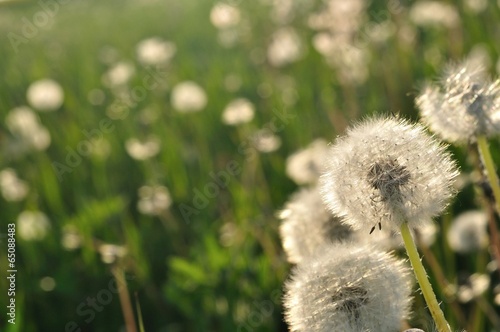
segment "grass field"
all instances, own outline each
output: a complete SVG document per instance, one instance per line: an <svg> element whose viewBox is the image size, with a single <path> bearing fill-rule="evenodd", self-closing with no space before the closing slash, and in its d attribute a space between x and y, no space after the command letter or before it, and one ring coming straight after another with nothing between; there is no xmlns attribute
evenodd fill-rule
<svg viewBox="0 0 500 332"><path fill-rule="evenodd" d="M277 213L299 186L286 175L287 157L319 137L331 142L352 123L374 114L394 114L417 122L419 118L414 101L425 81L434 80L449 62L470 59L482 62L493 76L498 69L500 9L496 2L468 1L445 1L451 11L425 21L414 7L423 1L351 2L343 15L317 19L328 1L272 0L225 2L234 11L214 13L215 1L138 1L0 1L0 72L2 76L0 94L0 170L13 169L0 177L2 196L0 200L0 275L8 275L7 246L8 224L16 223L15 325L5 321L12 318L1 312L1 331L125 331L126 322L133 318L139 327L139 305L145 331L287 331L282 305L282 288L291 268L281 246ZM487 248L468 254L453 253L445 237L453 217L466 210L485 208L476 181L467 181L444 215L435 219L439 229L434 244L428 249L438 261L445 278L453 285L461 285L474 273L481 273L491 280L484 293L464 304L441 289L436 272L425 262L446 316L455 330L490 331L498 324L498 272L485 268L492 258ZM256 111L252 120L238 125L223 124L222 113L228 104L239 97L249 100ZM196 82L205 97L184 109L175 103L174 88L184 81ZM449 147L459 164L464 178L474 178L474 153L466 146ZM410 326L430 331L430 318L420 294L415 292ZM38 102L27 93L34 82L45 79L57 82L54 94ZM141 59L137 49L140 42L152 38L161 46ZM7 278L0 278L2 311L9 303ZM20 120L12 119L13 109L30 107ZM497 137L490 141L495 161L500 162ZM63 90L62 104L57 105L57 85ZM325 31L339 39L323 39ZM451 303L464 313L459 318ZM171 54L161 59L166 46ZM127 288L116 287L125 280ZM406 257L403 249L397 255Z"/></svg>

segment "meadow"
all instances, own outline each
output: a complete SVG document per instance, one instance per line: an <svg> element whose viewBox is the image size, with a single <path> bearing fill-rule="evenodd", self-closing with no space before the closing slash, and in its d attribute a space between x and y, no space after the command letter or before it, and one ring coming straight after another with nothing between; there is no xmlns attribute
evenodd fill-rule
<svg viewBox="0 0 500 332"><path fill-rule="evenodd" d="M384 2L371 1L239 0L216 1L134 0L44 0L36 1L0 1L0 117L0 274L0 329L7 332L62 331L287 331L282 300L284 284L292 268L281 245L279 214L292 194L311 181L300 177L308 165L299 166L299 174L290 169L290 156L320 139L331 143L352 124L379 113L418 122L420 117L414 101L426 81L435 82L449 62L472 61L482 64L493 78L499 75L500 2L473 0L435 2L396 0ZM447 235L455 217L469 210L491 211L477 167L479 157L471 144L448 146L460 169L458 193L441 217L435 218L435 239L421 253L443 311L453 330L492 331L499 327L500 291L498 269L488 245L462 254L451 247ZM6 307L10 302L7 250L9 224L16 224L15 324L7 323ZM406 325L432 332L431 319L422 297L415 287L412 314ZM500 163L498 136L489 141L496 165ZM473 288L478 277L484 286L479 294ZM398 248L395 255L406 259L405 250Z"/></svg>

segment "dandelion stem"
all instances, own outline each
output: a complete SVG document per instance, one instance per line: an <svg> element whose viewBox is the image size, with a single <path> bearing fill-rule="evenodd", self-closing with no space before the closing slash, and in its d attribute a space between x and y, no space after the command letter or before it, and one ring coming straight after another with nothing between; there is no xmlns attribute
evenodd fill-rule
<svg viewBox="0 0 500 332"><path fill-rule="evenodd" d="M498 214L500 212L500 190L499 181L495 170L495 166L489 149L487 140L485 136L478 136L477 139L478 148L480 152L486 171L489 182L492 189L495 200Z"/></svg>
<svg viewBox="0 0 500 332"><path fill-rule="evenodd" d="M415 244L411 234L407 223L403 222L401 226L401 232L402 236L410 261L425 300L439 332L451 332L449 325L444 316L443 312L440 308L424 267L423 266Z"/></svg>
<svg viewBox="0 0 500 332"><path fill-rule="evenodd" d="M485 136L478 136L477 139L477 143L481 158L483 162L486 169L486 175L487 177L493 192L497 214L500 214L500 190L498 178L493 160L489 149L487 140ZM490 230L490 244L497 262L497 264L500 264L500 240L498 234L498 229L494 217L490 215L488 219L488 222ZM487 204L492 204L486 196L485 200ZM489 205L491 210L492 205Z"/></svg>

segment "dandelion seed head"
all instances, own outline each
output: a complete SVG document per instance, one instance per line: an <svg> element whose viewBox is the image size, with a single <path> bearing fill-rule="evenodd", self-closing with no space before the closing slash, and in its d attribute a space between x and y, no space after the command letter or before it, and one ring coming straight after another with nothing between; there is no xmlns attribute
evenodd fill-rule
<svg viewBox="0 0 500 332"><path fill-rule="evenodd" d="M35 241L44 239L48 233L51 227L50 221L47 216L43 213L39 211L24 211L20 213L17 219L16 225L17 233L23 240L30 241Z"/></svg>
<svg viewBox="0 0 500 332"><path fill-rule="evenodd" d="M297 151L288 157L286 161L286 175L296 183L300 185L316 183L318 180L322 172L326 154L328 150L328 146L326 141L322 139L317 139L304 149Z"/></svg>
<svg viewBox="0 0 500 332"><path fill-rule="evenodd" d="M125 143L125 147L127 152L133 159L140 160L146 160L151 158L158 154L160 150L160 139L154 136L150 136L146 140L142 141L136 138L128 139Z"/></svg>
<svg viewBox="0 0 500 332"><path fill-rule="evenodd" d="M223 123L234 126L250 122L253 118L255 113L255 108L253 104L249 100L245 98L239 98L230 102L223 111L222 118Z"/></svg>
<svg viewBox="0 0 500 332"><path fill-rule="evenodd" d="M235 26L239 23L241 18L241 14L238 8L222 2L218 2L211 10L210 15L210 21L216 28L221 29L225 29L230 28Z"/></svg>
<svg viewBox="0 0 500 332"><path fill-rule="evenodd" d="M255 148L259 151L265 153L269 153L277 150L281 145L281 138L273 133L270 129L264 128L254 133L251 137L252 142Z"/></svg>
<svg viewBox="0 0 500 332"><path fill-rule="evenodd" d="M166 187L162 186L142 186L138 191L139 196L139 200L137 206L140 213L147 215L159 215L164 212L169 208L172 203L172 199L169 191Z"/></svg>
<svg viewBox="0 0 500 332"><path fill-rule="evenodd" d="M402 261L372 246L361 246L357 244L331 244L317 251L315 255L302 262L294 268L291 279L285 285L286 292L284 297L285 317L292 331L300 332L305 331L323 332L330 331L399 331L401 320L407 317L409 313L411 288L412 284L409 270Z"/></svg>
<svg viewBox="0 0 500 332"><path fill-rule="evenodd" d="M126 247L112 244L106 244L108 243L104 244L101 244L98 248L98 250L101 256L101 260L105 263L107 264L111 264L124 257L127 255L128 251Z"/></svg>
<svg viewBox="0 0 500 332"><path fill-rule="evenodd" d="M293 28L281 28L272 35L272 41L267 50L267 57L270 64L275 67L281 67L294 62L300 59L303 53L303 46L300 38Z"/></svg>
<svg viewBox="0 0 500 332"><path fill-rule="evenodd" d="M341 223L340 219L331 215L324 205L317 187L302 189L291 197L291 198L285 205L284 209L280 212L279 216L282 221L280 227L280 233L283 247L287 256L288 262L296 264L306 260L310 256L319 248L329 243L344 241L351 237L352 231L350 227Z"/></svg>
<svg viewBox="0 0 500 332"><path fill-rule="evenodd" d="M64 97L64 93L62 87L55 81L51 79L43 79L34 82L28 87L27 94L27 99L29 104L35 109L43 112L54 111L61 107L63 103Z"/></svg>
<svg viewBox="0 0 500 332"><path fill-rule="evenodd" d="M483 211L476 210L472 211L463 212L454 219L447 233L448 244L452 250L461 253L467 253L476 251L484 248L488 245L487 224L487 216Z"/></svg>
<svg viewBox="0 0 500 332"><path fill-rule="evenodd" d="M346 136L338 139L329 151L324 173L320 179L321 192L326 205L333 213L344 218L345 222L357 229L370 229L378 223L398 229L402 222L407 222L411 228L417 227L442 211L454 193L453 180L458 174L457 168L450 155L434 138L426 134L422 126L411 124L407 121L390 118L374 118L349 129Z"/></svg>
<svg viewBox="0 0 500 332"><path fill-rule="evenodd" d="M116 88L121 87L127 84L135 74L135 68L133 64L129 62L117 62L110 67L102 76L102 82L106 87L111 88Z"/></svg>
<svg viewBox="0 0 500 332"><path fill-rule="evenodd" d="M23 200L29 192L28 184L24 181L18 178L17 174L14 169L9 168L0 171L0 191L3 197L6 201L15 202Z"/></svg>
<svg viewBox="0 0 500 332"><path fill-rule="evenodd" d="M461 142L474 141L478 135L492 136L500 133L500 81L490 82L485 78L485 73L482 68L466 63L459 66L453 66L448 69L439 85L427 85L416 99L416 104L419 109L423 121L433 131L449 142Z"/></svg>
<svg viewBox="0 0 500 332"><path fill-rule="evenodd" d="M409 12L410 21L419 26L441 26L449 28L455 28L460 22L460 17L456 8L456 7L450 4L437 1L421 1L414 3Z"/></svg>
<svg viewBox="0 0 500 332"><path fill-rule="evenodd" d="M152 37L139 42L136 48L137 58L139 62L143 65L147 66L151 66L167 64L172 59L176 52L176 47L174 43L164 40L158 37Z"/></svg>
<svg viewBox="0 0 500 332"><path fill-rule="evenodd" d="M480 296L487 291L490 285L490 281L491 281L489 276L485 274L475 273L468 277L465 284L460 286L457 291L457 297L460 302L465 303L469 302L475 298Z"/></svg>
<svg viewBox="0 0 500 332"><path fill-rule="evenodd" d="M207 96L203 88L196 83L191 81L185 81L178 84L173 88L171 98L171 103L174 109L175 109L179 112L184 113L197 112L202 110L206 106L207 102Z"/></svg>

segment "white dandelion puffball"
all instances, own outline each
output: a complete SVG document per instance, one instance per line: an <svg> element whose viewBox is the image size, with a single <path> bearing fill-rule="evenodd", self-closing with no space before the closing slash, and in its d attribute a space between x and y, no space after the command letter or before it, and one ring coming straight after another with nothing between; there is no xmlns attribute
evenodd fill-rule
<svg viewBox="0 0 500 332"><path fill-rule="evenodd" d="M477 136L484 135L489 137L500 133L500 80L490 82L486 80L484 70L467 63L462 65L450 68L443 77L441 86L427 85L416 99L416 104L419 109L423 121L433 131L449 142L462 142L474 141Z"/></svg>
<svg viewBox="0 0 500 332"><path fill-rule="evenodd" d="M241 15L239 9L226 3L219 2L211 9L210 16L210 21L216 28L221 29L225 29L236 26L240 21Z"/></svg>
<svg viewBox="0 0 500 332"><path fill-rule="evenodd" d="M321 191L325 203L334 214L345 217L344 221L357 229L369 228L372 232L377 224L380 229L383 225L398 229L402 223L406 222L410 228L415 228L440 213L454 194L453 181L458 174L456 163L451 159L451 155L432 137L426 134L422 126L398 119L381 117L368 120L348 129L346 137L338 138L330 150L325 172L320 179Z"/></svg>
<svg viewBox="0 0 500 332"><path fill-rule="evenodd" d="M454 28L460 24L460 16L456 7L451 4L438 1L420 1L413 4L409 12L410 21L419 26L441 26L449 28Z"/></svg>
<svg viewBox="0 0 500 332"><path fill-rule="evenodd" d="M15 170L8 168L0 171L0 191L4 199L11 202L20 201L24 199L28 193L29 189L28 184L24 181L18 178Z"/></svg>
<svg viewBox="0 0 500 332"><path fill-rule="evenodd" d="M488 243L487 224L487 215L482 211L475 210L464 212L457 216L453 221L447 233L447 239L450 247L453 251L461 253L467 253L486 248Z"/></svg>
<svg viewBox="0 0 500 332"><path fill-rule="evenodd" d="M135 74L135 68L133 64L129 62L121 62L114 63L103 75L102 78L102 82L106 87L110 88L114 88L122 86L127 84L132 78Z"/></svg>
<svg viewBox="0 0 500 332"><path fill-rule="evenodd" d="M38 150L45 150L51 144L51 137L49 131L41 124L37 114L28 107L23 106L12 109L7 115L5 121L9 130L19 141L19 146L16 152L33 149Z"/></svg>
<svg viewBox="0 0 500 332"><path fill-rule="evenodd" d="M255 113L255 108L253 104L249 100L245 98L239 98L232 101L227 105L222 114L222 123L229 125L233 125L233 126L250 122L253 118Z"/></svg>
<svg viewBox="0 0 500 332"><path fill-rule="evenodd" d="M288 157L286 161L286 173L289 178L299 185L310 184L317 182L322 172L328 149L328 145L326 141L322 139L315 139L307 148L297 151Z"/></svg>
<svg viewBox="0 0 500 332"><path fill-rule="evenodd" d="M39 111L54 111L61 107L63 103L64 97L64 93L62 87L55 81L51 79L43 79L37 81L33 83L28 87L27 94L27 99L29 104L35 109Z"/></svg>
<svg viewBox="0 0 500 332"><path fill-rule="evenodd" d="M139 42L136 48L137 58L142 65L149 66L159 65L168 63L172 59L176 52L176 46L171 42L162 40L161 38L156 37L152 37Z"/></svg>
<svg viewBox="0 0 500 332"><path fill-rule="evenodd" d="M143 141L139 140L140 139L134 138L128 139L125 143L125 147L127 152L133 159L140 160L146 160L151 158L155 156L159 153L160 149L160 139L154 136L152 136Z"/></svg>
<svg viewBox="0 0 500 332"><path fill-rule="evenodd" d="M340 331L344 332L375 331L399 331L401 320L408 316L411 302L412 282L410 270L402 261L372 246L364 246L357 244L333 244L318 250L314 256L296 266L292 273L291 279L285 285L285 295L284 300L285 318L292 332L321 332Z"/></svg>
<svg viewBox="0 0 500 332"><path fill-rule="evenodd" d="M162 186L143 186L138 189L139 199L137 206L140 213L147 215L159 215L164 212L169 208L172 203L172 199L170 193L166 187Z"/></svg>
<svg viewBox="0 0 500 332"><path fill-rule="evenodd" d="M190 81L185 81L178 84L173 88L171 98L171 103L174 109L182 113L196 112L202 110L206 106L207 102L207 97L205 91L197 83Z"/></svg>
<svg viewBox="0 0 500 332"><path fill-rule="evenodd" d="M305 188L294 194L291 198L285 205L284 209L279 213L279 217L282 221L280 227L280 233L283 247L287 256L287 260L291 263L299 263L303 261L313 254L316 250L326 244L349 239L352 235L352 231L350 227L341 223L340 219L333 216L326 208L323 203L317 187Z"/></svg>
<svg viewBox="0 0 500 332"><path fill-rule="evenodd" d="M297 33L291 28L281 28L275 32L272 36L272 41L268 48L267 53L267 57L269 62L272 66L279 67L292 63L300 59L303 53L303 48L302 43Z"/></svg>
<svg viewBox="0 0 500 332"><path fill-rule="evenodd" d="M19 236L23 239L27 241L38 240L42 240L47 234L51 226L50 222L47 216L43 213L39 211L24 211L18 216L16 225Z"/></svg>

